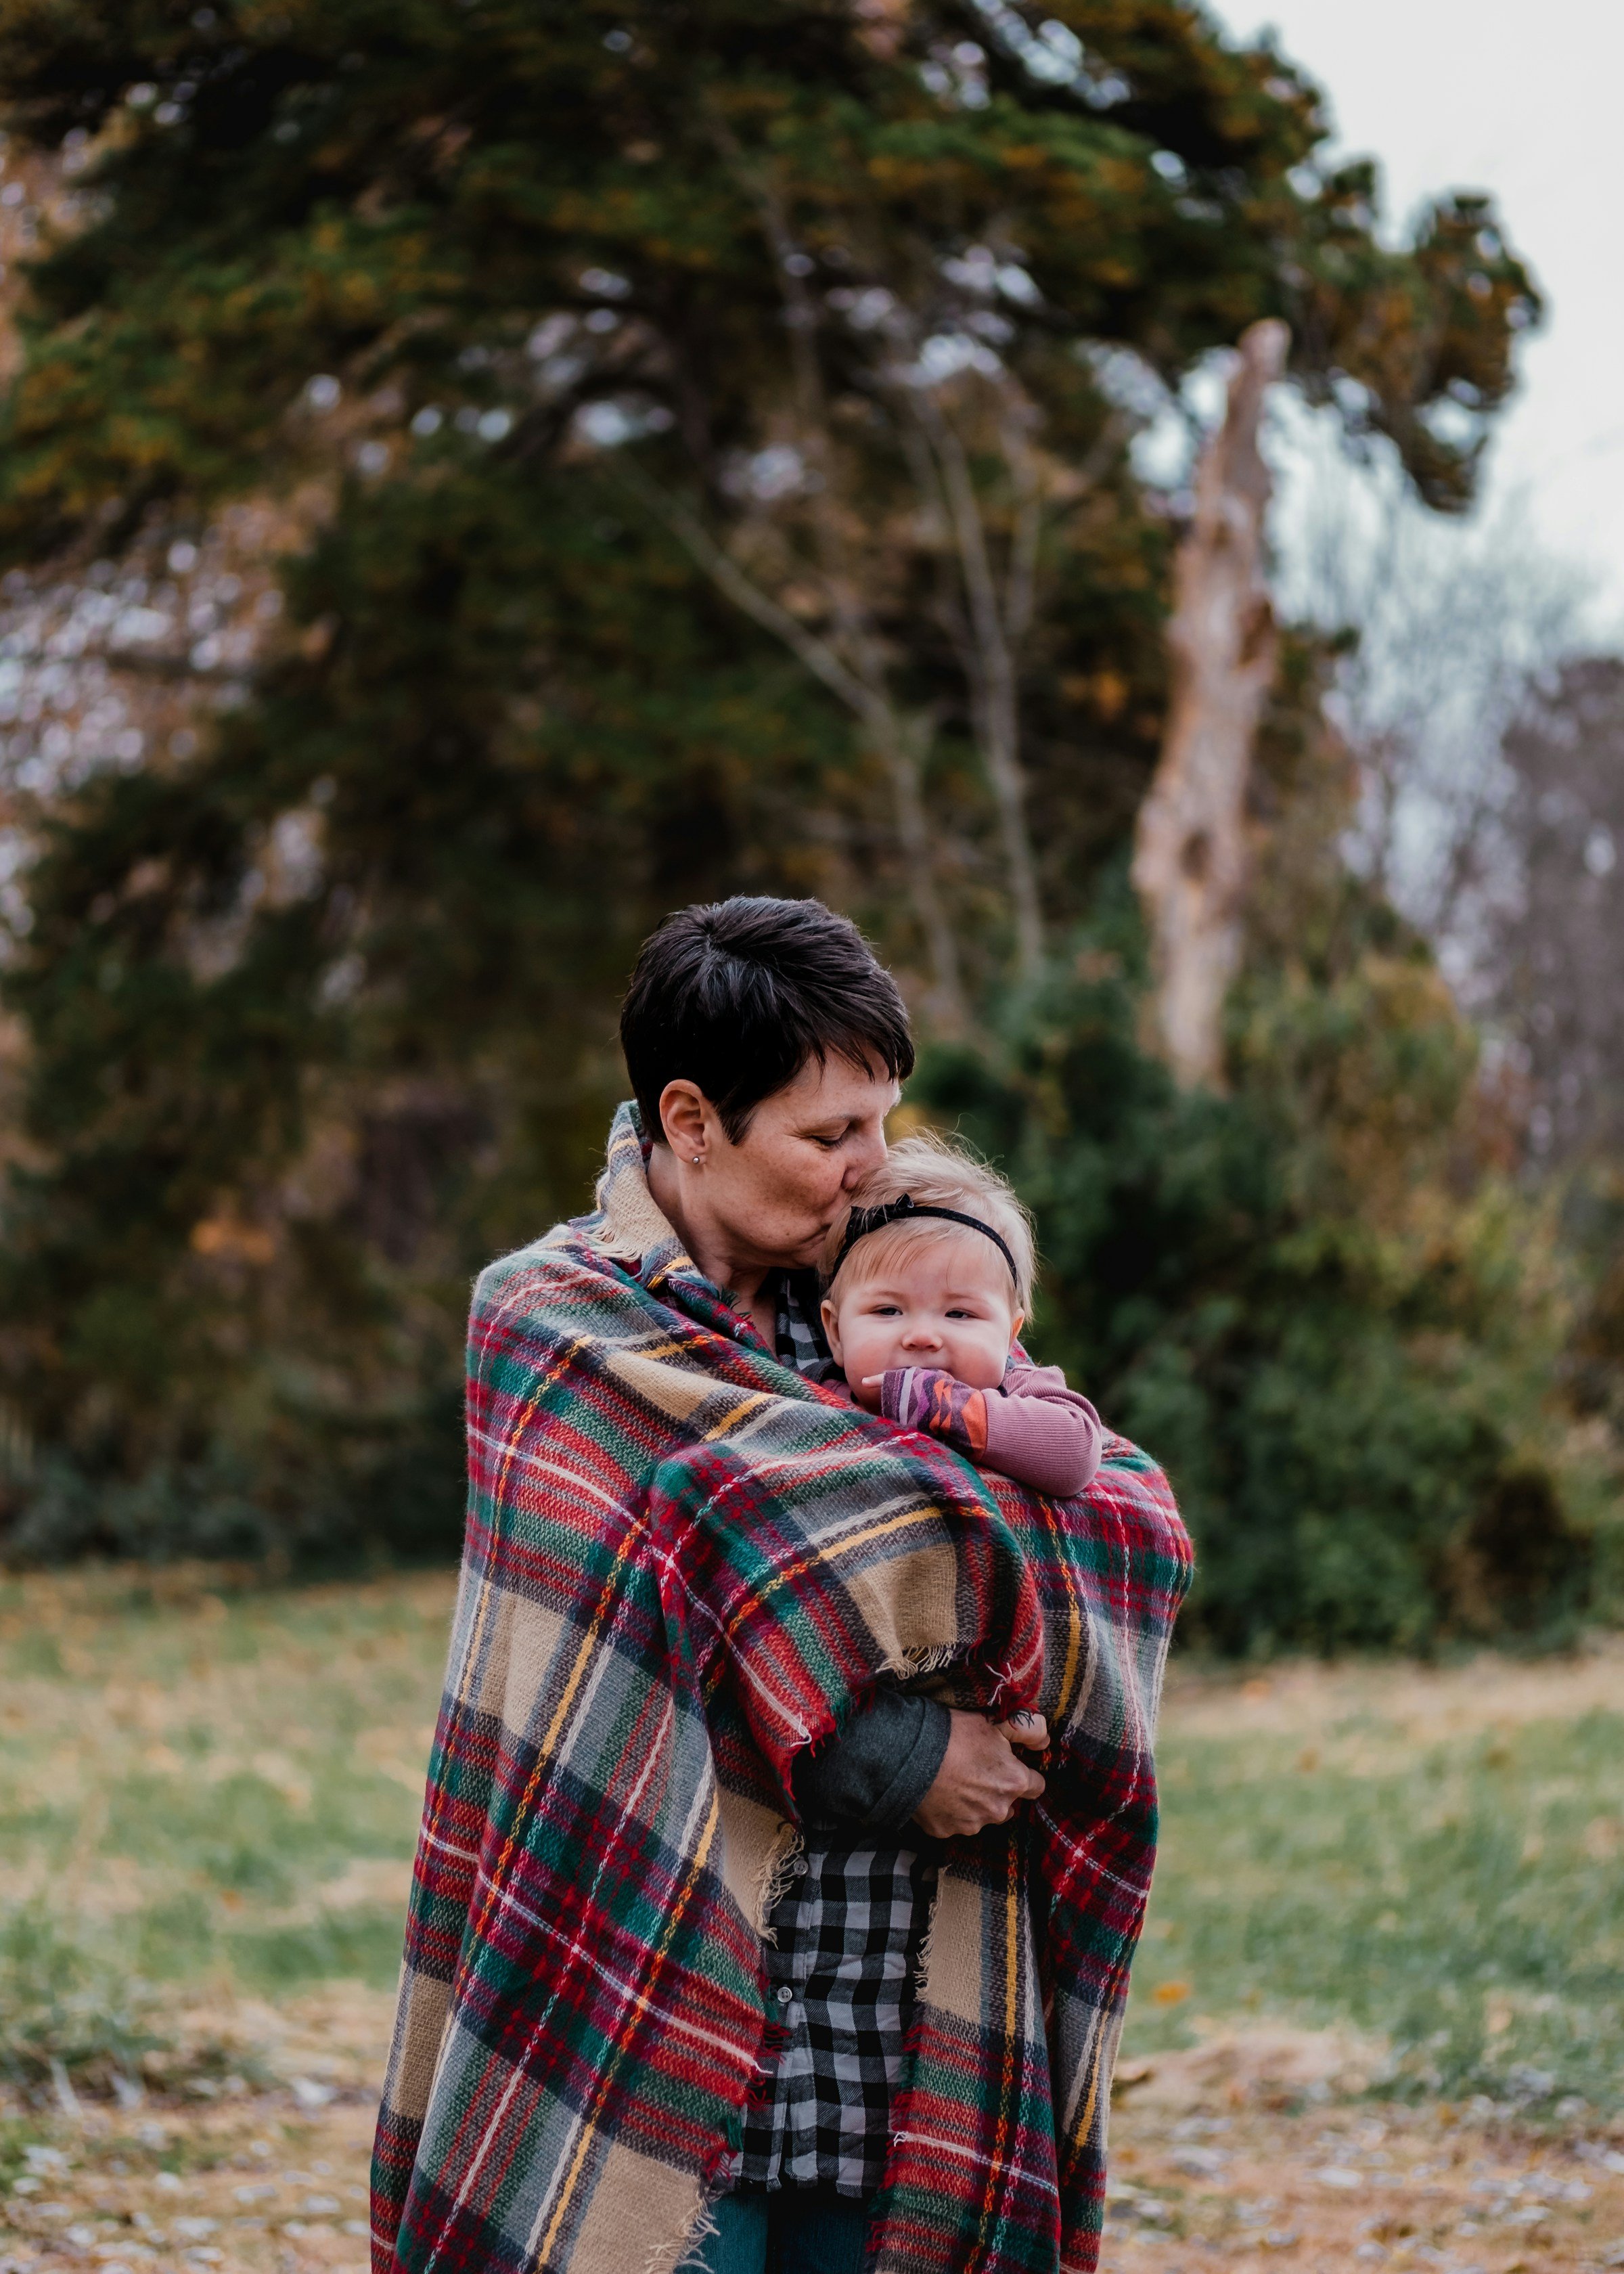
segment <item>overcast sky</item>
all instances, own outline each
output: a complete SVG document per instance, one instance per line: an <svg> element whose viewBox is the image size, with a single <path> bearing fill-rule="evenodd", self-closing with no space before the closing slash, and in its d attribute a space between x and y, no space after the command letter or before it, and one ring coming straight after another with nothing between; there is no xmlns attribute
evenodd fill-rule
<svg viewBox="0 0 1624 2274"><path fill-rule="evenodd" d="M1381 164L1387 214L1406 219L1429 194L1447 188L1485 189L1494 194L1509 240L1530 263L1549 305L1545 325L1522 350L1522 387L1499 423L1487 492L1490 508L1514 492L1526 493L1531 523L1544 543L1596 572L1598 613L1612 629L1624 628L1624 0L1223 0L1216 13L1243 37L1273 25L1283 49L1327 90L1341 151L1374 155Z"/></svg>

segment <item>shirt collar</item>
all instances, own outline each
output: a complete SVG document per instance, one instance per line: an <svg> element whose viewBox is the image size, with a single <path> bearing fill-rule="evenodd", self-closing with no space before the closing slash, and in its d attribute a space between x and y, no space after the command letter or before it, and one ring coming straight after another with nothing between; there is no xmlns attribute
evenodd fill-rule
<svg viewBox="0 0 1624 2274"><path fill-rule="evenodd" d="M618 1108L610 1128L605 1165L596 1189L597 1210L575 1226L599 1251L619 1261L652 1293L661 1283L685 1282L691 1295L702 1291L720 1306L724 1299L687 1253L684 1244L654 1199L648 1177L649 1148L635 1101L627 1101ZM820 1380L834 1369L821 1323L819 1281L814 1269L778 1273L774 1356L800 1373Z"/></svg>

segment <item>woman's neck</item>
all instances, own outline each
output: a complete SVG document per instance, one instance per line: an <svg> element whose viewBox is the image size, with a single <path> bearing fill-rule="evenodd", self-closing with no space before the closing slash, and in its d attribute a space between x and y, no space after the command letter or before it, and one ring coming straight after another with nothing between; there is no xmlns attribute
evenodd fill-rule
<svg viewBox="0 0 1624 2274"><path fill-rule="evenodd" d="M695 1264L709 1280L731 1294L741 1307L748 1310L770 1348L772 1344L776 1323L775 1269L756 1258L741 1260L726 1231L706 1210L696 1190L683 1191L683 1181L668 1147L656 1143L650 1152L648 1173L651 1195Z"/></svg>

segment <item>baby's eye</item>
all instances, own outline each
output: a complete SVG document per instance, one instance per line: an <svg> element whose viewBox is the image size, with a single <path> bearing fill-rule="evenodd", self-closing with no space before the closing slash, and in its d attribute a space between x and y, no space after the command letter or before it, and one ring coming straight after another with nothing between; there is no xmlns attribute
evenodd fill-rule
<svg viewBox="0 0 1624 2274"><path fill-rule="evenodd" d="M900 1315L900 1306L895 1304L876 1303L868 1306L869 1315L879 1317L893 1317Z"/></svg>

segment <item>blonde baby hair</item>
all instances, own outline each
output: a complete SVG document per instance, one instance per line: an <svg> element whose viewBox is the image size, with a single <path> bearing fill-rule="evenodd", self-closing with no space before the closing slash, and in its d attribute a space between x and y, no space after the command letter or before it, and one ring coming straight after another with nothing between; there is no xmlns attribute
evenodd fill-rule
<svg viewBox="0 0 1624 2274"><path fill-rule="evenodd" d="M1005 1243L1014 1261L1016 1308L1030 1315L1036 1266L1032 1224L1027 1212L1005 1179L958 1141L927 1131L900 1140L852 1195L852 1208L874 1209L910 1197L918 1207L949 1208L987 1223ZM820 1261L826 1294L853 1272L867 1281L904 1253L952 1236L964 1236L964 1227L931 1216L896 1221L861 1238L843 1261L838 1261L848 1218L843 1215L829 1233ZM989 1256L997 1252L988 1241Z"/></svg>

